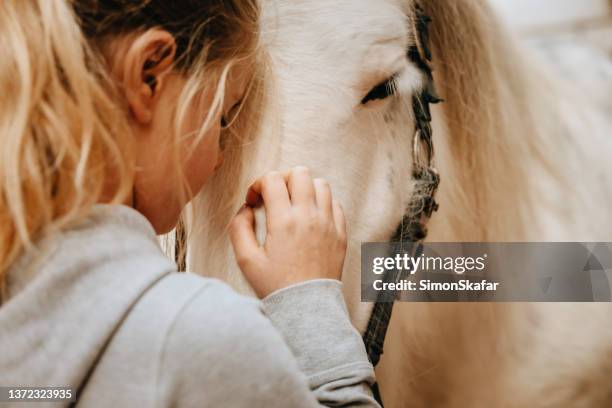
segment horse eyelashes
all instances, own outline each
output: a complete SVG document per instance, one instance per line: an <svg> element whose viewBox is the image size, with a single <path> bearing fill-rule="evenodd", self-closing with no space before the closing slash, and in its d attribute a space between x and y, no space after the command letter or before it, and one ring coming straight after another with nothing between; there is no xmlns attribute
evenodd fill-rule
<svg viewBox="0 0 612 408"><path fill-rule="evenodd" d="M378 100L382 100L387 98L396 94L397 90L397 84L394 76L393 78L388 79L377 85L362 99L361 104L366 104L371 101Z"/></svg>

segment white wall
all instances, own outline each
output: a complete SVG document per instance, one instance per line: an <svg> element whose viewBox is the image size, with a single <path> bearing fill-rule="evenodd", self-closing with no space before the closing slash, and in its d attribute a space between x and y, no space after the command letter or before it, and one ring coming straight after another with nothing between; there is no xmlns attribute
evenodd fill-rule
<svg viewBox="0 0 612 408"><path fill-rule="evenodd" d="M509 23L519 30L530 30L548 26L555 26L565 24L573 24L577 22L603 18L610 14L610 0L490 0L493 5L501 16L505 18Z"/></svg>

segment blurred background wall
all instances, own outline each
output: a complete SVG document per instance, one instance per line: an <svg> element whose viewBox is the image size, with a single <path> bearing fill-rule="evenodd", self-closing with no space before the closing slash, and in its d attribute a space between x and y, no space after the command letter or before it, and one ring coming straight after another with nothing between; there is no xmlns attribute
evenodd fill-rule
<svg viewBox="0 0 612 408"><path fill-rule="evenodd" d="M612 0L489 0L502 18L507 22L511 29L529 45L533 47L536 53L552 64L561 76L576 83L591 95L596 98L612 113Z"/></svg>
<svg viewBox="0 0 612 408"><path fill-rule="evenodd" d="M583 38L605 48L612 52L612 0L490 0L501 16L516 30L521 34L528 37L542 37L557 36Z"/></svg>

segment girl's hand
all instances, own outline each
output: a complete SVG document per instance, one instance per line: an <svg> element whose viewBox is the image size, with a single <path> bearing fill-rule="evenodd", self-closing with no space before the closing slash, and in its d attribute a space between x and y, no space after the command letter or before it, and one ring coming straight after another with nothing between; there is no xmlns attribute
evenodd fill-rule
<svg viewBox="0 0 612 408"><path fill-rule="evenodd" d="M333 200L329 184L323 179L312 179L309 170L304 167L297 167L284 174L272 171L253 183L248 191L245 205L233 219L230 229L230 236L238 265L258 296L262 298L277 290L305 281L317 279L340 279L347 246L346 227L343 212L339 204ZM254 215L253 208L261 204L265 205L267 233L264 245L260 246L256 239L254 228Z"/></svg>

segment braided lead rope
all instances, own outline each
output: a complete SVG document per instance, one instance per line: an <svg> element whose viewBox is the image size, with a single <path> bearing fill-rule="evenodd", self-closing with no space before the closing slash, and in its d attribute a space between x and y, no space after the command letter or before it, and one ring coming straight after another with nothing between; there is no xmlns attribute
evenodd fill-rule
<svg viewBox="0 0 612 408"><path fill-rule="evenodd" d="M417 44L408 48L407 57L416 65L426 78L426 85L423 90L412 98L412 105L415 123L415 132L413 138L413 166L412 175L415 185L413 193L401 223L391 239L394 244L395 253L402 252L412 256L419 256L422 252L422 243L427 234L426 224L438 207L434 197L440 181L439 174L433 166L434 151L432 137L430 105L443 101L437 96L434 85L432 70L428 63L433 59L429 46L429 35L428 26L432 19L425 15L419 5L415 5L413 27ZM377 365L383 352L383 345L391 316L395 297L380 291L374 306L363 339L371 364ZM389 270L383 277L384 282L399 282L407 271ZM373 391L378 403L382 404L377 384L374 384Z"/></svg>

